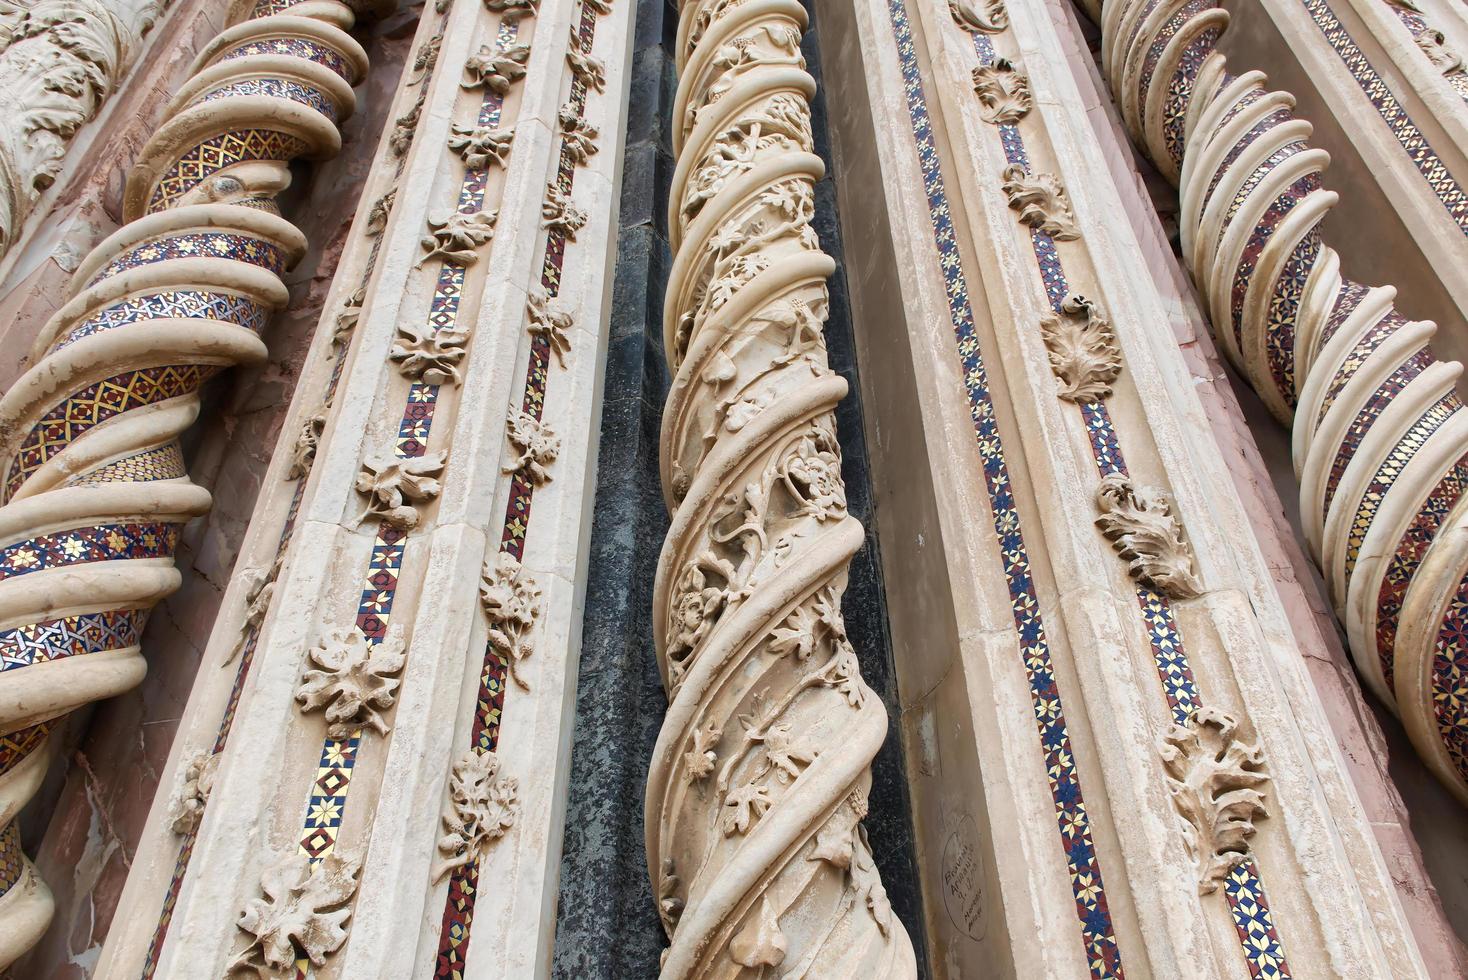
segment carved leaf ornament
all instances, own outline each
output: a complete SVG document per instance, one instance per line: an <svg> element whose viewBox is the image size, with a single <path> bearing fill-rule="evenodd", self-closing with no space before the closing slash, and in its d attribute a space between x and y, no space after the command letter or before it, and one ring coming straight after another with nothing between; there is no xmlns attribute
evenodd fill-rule
<svg viewBox="0 0 1468 980"><path fill-rule="evenodd" d="M228 974L246 973L267 980L294 976L296 959L304 956L315 968L325 966L328 955L340 949L347 937L347 923L353 913L348 904L356 889L362 860L333 853L313 864L305 853L291 853L262 873L261 887L264 897L248 901L237 925L253 939L229 966Z"/></svg>
<svg viewBox="0 0 1468 980"><path fill-rule="evenodd" d="M1113 473L1103 479L1097 493L1097 503L1102 512L1095 522L1121 557L1129 561L1129 572L1142 584L1174 599L1194 598L1202 594L1202 586L1194 575L1191 551L1183 537L1181 525L1173 514L1167 494L1161 488L1136 486L1125 474Z"/></svg>
<svg viewBox="0 0 1468 980"><path fill-rule="evenodd" d="M1041 331L1052 370L1060 383L1058 394L1064 400L1079 403L1098 401L1112 394L1112 383L1120 374L1122 362L1111 323L1095 304L1075 293L1062 300L1060 314L1045 317L1041 322Z"/></svg>

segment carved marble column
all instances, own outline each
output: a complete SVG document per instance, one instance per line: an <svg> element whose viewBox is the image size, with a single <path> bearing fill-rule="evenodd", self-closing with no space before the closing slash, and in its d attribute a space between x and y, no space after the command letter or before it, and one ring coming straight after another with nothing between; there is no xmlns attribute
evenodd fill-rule
<svg viewBox="0 0 1468 980"><path fill-rule="evenodd" d="M265 356L258 334L272 310L284 304L287 290L279 278L306 246L303 235L282 217L272 198L288 184L291 158L331 156L340 146L337 124L355 108L352 87L368 67L360 46L346 33L356 14L338 0L315 0L286 14L281 4L236 5L228 28L207 47L130 172L123 201L127 224L94 249L77 270L69 298L36 340L35 365L0 400L0 443L4 468L0 497L0 603L4 656L0 664L0 936L0 962L8 962L29 946L50 917L50 896L20 852L13 816L34 791L47 765L47 735L68 710L136 685L145 668L138 644L150 608L179 584L171 561L183 522L209 508L209 494L188 481L177 437L197 416L201 384L222 369Z"/></svg>
<svg viewBox="0 0 1468 980"><path fill-rule="evenodd" d="M0 16L0 116L8 121L0 130L0 259L10 250L42 192L53 184L73 135L92 118L137 60L145 36L166 7L168 0L38 0L9 6Z"/></svg>
<svg viewBox="0 0 1468 980"><path fill-rule="evenodd" d="M120 905L134 914L113 924L98 970L106 976L308 972L316 976L532 976L547 972L567 774L590 484L611 262L631 5L594 0L456 0L426 7L393 110L398 123L383 136L241 554L170 758L170 773L154 805Z"/></svg>
<svg viewBox="0 0 1468 980"><path fill-rule="evenodd" d="M911 942L889 906L863 831L873 758L887 733L887 712L862 678L840 614L848 563L863 541L861 525L847 513L833 409L848 387L828 366L822 329L828 302L825 279L834 269L811 224L822 163L812 151L809 100L815 89L799 51L806 15L795 0L759 0L739 5L706 0L682 7L678 37L679 87L672 117L677 164L669 206L674 262L664 308L666 350L675 375L663 418L661 456L665 496L674 518L659 562L654 601L654 635L670 703L652 761L645 807L648 861L660 914L672 942L662 964L665 977L732 975L742 967L814 976L915 977Z"/></svg>

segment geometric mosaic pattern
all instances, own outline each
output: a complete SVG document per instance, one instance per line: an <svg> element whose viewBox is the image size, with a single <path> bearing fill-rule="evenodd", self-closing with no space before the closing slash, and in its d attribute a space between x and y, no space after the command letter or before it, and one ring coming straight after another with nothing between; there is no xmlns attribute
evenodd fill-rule
<svg viewBox="0 0 1468 980"><path fill-rule="evenodd" d="M3 898L20 879L24 870L24 857L21 846L18 824L11 822L0 833L0 898Z"/></svg>
<svg viewBox="0 0 1468 980"><path fill-rule="evenodd" d="M285 271L286 255L276 244L250 236L228 232L199 232L175 235L145 242L123 253L100 270L86 285L90 286L129 269L180 258L197 257L221 258L247 262L279 275Z"/></svg>
<svg viewBox="0 0 1468 980"><path fill-rule="evenodd" d="M231 49L218 57L214 62L219 63L235 59L260 55L284 55L314 62L328 68L347 81L351 81L352 73L345 59L339 52L314 40L296 37L257 38Z"/></svg>
<svg viewBox="0 0 1468 980"><path fill-rule="evenodd" d="M303 154L309 147L304 141L283 132L253 129L225 133L203 141L180 157L158 181L148 204L149 213L165 210L177 199L220 170L238 163L261 160L288 160Z"/></svg>
<svg viewBox="0 0 1468 980"><path fill-rule="evenodd" d="M137 646L148 615L148 610L108 610L35 623L0 631L0 672L72 656L109 650L119 650Z"/></svg>
<svg viewBox="0 0 1468 980"><path fill-rule="evenodd" d="M102 561L170 558L174 555L182 524L155 522L105 524L38 535L0 549L0 581L47 569Z"/></svg>
<svg viewBox="0 0 1468 980"><path fill-rule="evenodd" d="M240 326L257 333L263 328L267 315L265 309L243 296L227 293L170 290L162 292L128 297L104 308L79 324L51 349L59 350L85 337L139 321L179 318L192 319L199 318L212 319Z"/></svg>
<svg viewBox="0 0 1468 980"><path fill-rule="evenodd" d="M164 446L146 450L118 459L74 477L66 482L65 486L93 485L122 482L148 482L178 479L187 475L181 449L177 441L172 441Z"/></svg>
<svg viewBox="0 0 1468 980"><path fill-rule="evenodd" d="M317 111L336 123L338 114L335 102L318 89L292 80L271 78L236 81L211 90L195 98L189 105L198 105L226 98L262 95L282 98L299 103Z"/></svg>
<svg viewBox="0 0 1468 980"><path fill-rule="evenodd" d="M127 411L193 393L219 369L214 366L187 364L130 371L100 381L65 399L36 423L24 441L11 465L5 491L7 498L18 490L30 475L92 428Z"/></svg>

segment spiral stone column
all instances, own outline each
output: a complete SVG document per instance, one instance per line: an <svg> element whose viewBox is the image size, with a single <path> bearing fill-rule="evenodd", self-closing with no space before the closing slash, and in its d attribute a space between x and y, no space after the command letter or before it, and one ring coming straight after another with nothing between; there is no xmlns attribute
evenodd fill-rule
<svg viewBox="0 0 1468 980"><path fill-rule="evenodd" d="M670 205L674 262L665 307L665 345L675 376L664 414L661 444L663 484L674 515L658 567L653 614L660 664L671 702L652 762L647 798L647 854L663 922L672 942L663 963L664 977L735 976L744 968L776 967L791 975L914 977L916 964L909 939L891 911L862 828L874 757L887 731L886 710L863 680L839 610L850 560L864 541L860 523L847 513L833 411L848 387L828 366L822 330L828 302L825 280L835 268L810 225L822 162L812 151L809 102L815 88L798 49L806 18L796 0L752 0L741 5L695 0L682 8L678 40L681 81L674 108L676 168Z"/></svg>
<svg viewBox="0 0 1468 980"><path fill-rule="evenodd" d="M125 225L94 249L75 273L68 300L42 331L33 354L35 365L0 400L0 968L34 944L52 914L50 894L22 852L13 819L45 775L47 736L75 707L128 690L145 674L138 642L151 607L181 583L172 560L184 523L209 509L210 495L188 481L177 437L197 417L201 384L224 368L266 358L259 330L288 297L280 275L305 251L303 235L281 217L272 197L288 185L290 159L330 157L341 148L337 124L355 108L352 87L366 71L366 54L348 34L353 10L337 0L235 4L227 28L207 46L129 175L124 197Z"/></svg>
<svg viewBox="0 0 1468 980"><path fill-rule="evenodd" d="M1371 688L1400 714L1417 749L1441 779L1468 803L1468 498L1468 414L1454 388L1462 366L1437 360L1427 348L1435 325L1407 320L1393 308L1394 288L1365 286L1342 277L1336 252L1323 240L1318 225L1338 197L1320 186L1328 155L1306 144L1312 126L1292 116L1292 96L1267 90L1263 73L1231 74L1216 47L1229 15L1203 0L1109 0L1098 14L1103 27L1103 68L1132 136L1180 190L1183 254L1209 310L1218 341L1279 420L1291 426L1304 532L1346 628L1355 663Z"/></svg>

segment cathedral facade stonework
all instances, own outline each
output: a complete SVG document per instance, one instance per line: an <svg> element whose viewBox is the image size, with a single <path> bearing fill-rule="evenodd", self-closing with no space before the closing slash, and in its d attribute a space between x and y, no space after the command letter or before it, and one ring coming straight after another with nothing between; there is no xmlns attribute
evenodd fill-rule
<svg viewBox="0 0 1468 980"><path fill-rule="evenodd" d="M1468 977L1468 429L1460 359L1468 355L1468 16L1451 0L20 0L0 12L0 351L0 977L489 978Z"/></svg>

